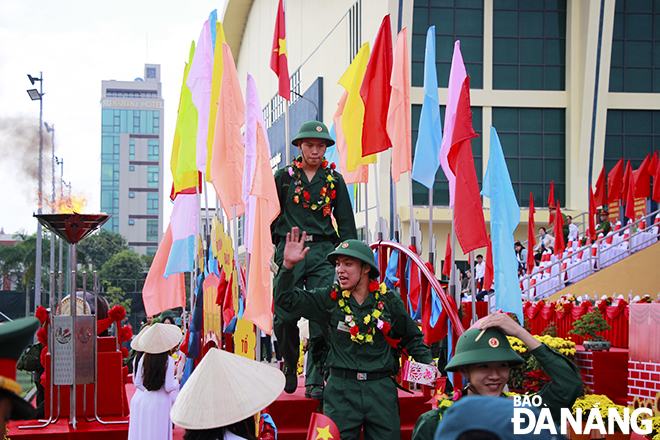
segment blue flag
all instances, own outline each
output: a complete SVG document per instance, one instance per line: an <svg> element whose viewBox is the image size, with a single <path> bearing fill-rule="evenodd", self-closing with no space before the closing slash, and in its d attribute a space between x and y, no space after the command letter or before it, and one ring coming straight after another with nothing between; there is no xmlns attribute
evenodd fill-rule
<svg viewBox="0 0 660 440"><path fill-rule="evenodd" d="M431 26L427 33L424 69L424 96L418 128L418 135L415 150L412 173L412 178L432 190L437 171L440 165L440 152L442 141L442 126L440 117L435 52L435 26Z"/></svg>
<svg viewBox="0 0 660 440"><path fill-rule="evenodd" d="M515 313L520 323L524 323L521 295L517 273L518 262L515 255L513 234L520 221L520 209L514 192L500 141L495 128L491 126L490 151L488 166L483 181L482 195L490 199L490 203L492 252L494 265L495 307L506 312Z"/></svg>
<svg viewBox="0 0 660 440"><path fill-rule="evenodd" d="M217 9L215 9L209 14L209 19L211 34L213 51L215 51L216 40L217 36L216 22L218 17L217 16Z"/></svg>

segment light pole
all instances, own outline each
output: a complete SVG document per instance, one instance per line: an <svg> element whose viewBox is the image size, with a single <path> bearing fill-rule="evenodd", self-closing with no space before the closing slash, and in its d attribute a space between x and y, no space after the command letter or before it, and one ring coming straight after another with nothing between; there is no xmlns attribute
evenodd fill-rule
<svg viewBox="0 0 660 440"><path fill-rule="evenodd" d="M28 74L28 78L33 86L37 80L40 84L40 90L32 89L26 91L32 100L40 100L39 136L40 140L39 147L39 171L38 194L38 214L42 214L42 206L43 202L42 185L43 157L43 73L40 71L40 77L36 78ZM35 282L35 315L37 307L41 304L41 278L42 264L41 260L42 256L42 244L41 223L37 223L37 230Z"/></svg>
<svg viewBox="0 0 660 440"><path fill-rule="evenodd" d="M48 133L51 133L52 155L52 186L51 213L55 213L56 206L55 203L55 160L56 162L55 154L54 135L55 133L54 124L50 125L45 121L44 124ZM55 269L55 233L51 231L50 254L50 272L57 273ZM50 291L54 291L52 287Z"/></svg>
<svg viewBox="0 0 660 440"><path fill-rule="evenodd" d="M60 198L63 200L64 196L63 195L63 188L64 184L63 177L63 166L64 162L63 157L61 160L58 158L54 156L56 161L57 165L60 165L61 169L60 182L60 186L61 194ZM60 238L59 241L59 270L65 273L67 273L62 270L63 250L63 242Z"/></svg>

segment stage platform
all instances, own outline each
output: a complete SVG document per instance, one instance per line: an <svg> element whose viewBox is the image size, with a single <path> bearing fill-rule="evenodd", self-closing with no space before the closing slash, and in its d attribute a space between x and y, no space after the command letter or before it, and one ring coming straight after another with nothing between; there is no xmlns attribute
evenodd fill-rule
<svg viewBox="0 0 660 440"><path fill-rule="evenodd" d="M106 425L96 422L86 422L83 418L79 417L76 431L70 426L68 420L61 419L45 428L29 429L18 429L18 426L31 425L36 425L38 421L12 421L8 423L9 437L14 440L127 440L128 424L118 424ZM304 378L300 377L296 392L290 395L283 392L269 407L269 411L278 428L278 440L305 440L310 419L312 413L318 411L319 401L305 398ZM412 430L418 418L422 413L432 409L420 391L410 394L399 390L400 406L402 425L402 440L409 440L412 434ZM175 426L173 433L173 440L182 440L185 429ZM126 383L126 392L129 402L135 391L133 383ZM113 417L107 420L128 420L128 418Z"/></svg>

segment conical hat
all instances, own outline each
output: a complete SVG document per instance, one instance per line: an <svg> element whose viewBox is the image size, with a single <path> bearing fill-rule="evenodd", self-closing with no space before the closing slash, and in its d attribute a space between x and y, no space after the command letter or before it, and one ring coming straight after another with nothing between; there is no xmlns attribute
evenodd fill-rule
<svg viewBox="0 0 660 440"><path fill-rule="evenodd" d="M207 353L185 384L172 407L170 415L172 422L183 428L196 430L209 429L230 425L255 414L270 404L282 393L285 383L285 378L282 372L276 368L213 347Z"/></svg>
<svg viewBox="0 0 660 440"><path fill-rule="evenodd" d="M167 352L179 344L183 336L179 327L169 324L155 323L151 327L140 336L139 343L139 347L146 353L155 354Z"/></svg>
<svg viewBox="0 0 660 440"><path fill-rule="evenodd" d="M147 330L149 330L150 326L146 326L136 335L133 338L130 345L132 350L141 352L143 351L140 345L139 346L139 341L144 334L145 334Z"/></svg>

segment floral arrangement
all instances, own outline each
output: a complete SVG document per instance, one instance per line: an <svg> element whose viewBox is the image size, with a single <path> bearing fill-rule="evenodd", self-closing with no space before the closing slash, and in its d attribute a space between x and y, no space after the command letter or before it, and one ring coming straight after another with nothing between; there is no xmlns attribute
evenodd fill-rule
<svg viewBox="0 0 660 440"><path fill-rule="evenodd" d="M602 303L605 303L607 307L613 305L614 299L611 297L604 297L606 298L602 298L596 301L596 306L597 306Z"/></svg>
<svg viewBox="0 0 660 440"><path fill-rule="evenodd" d="M330 295L332 299L336 301L340 309L344 315L344 323L350 328L351 340L361 345L365 343L373 344L373 340L376 328L380 329L385 336L390 329L390 325L387 321L380 319L384 309L384 304L381 297L385 295L387 291L387 286L383 283L379 285L377 281L372 279L369 284L368 288L370 292L374 294L375 301L372 311L363 318L362 323L358 323L348 303L348 299L351 295L350 291L346 290L341 291L341 298L340 295L340 286L336 283ZM364 331L360 328L361 324Z"/></svg>
<svg viewBox="0 0 660 440"><path fill-rule="evenodd" d="M564 310L564 305L569 303L575 305L577 304L575 297L571 294L567 294L562 296L554 303L553 302L555 310L559 312L563 312Z"/></svg>
<svg viewBox="0 0 660 440"><path fill-rule="evenodd" d="M581 316L580 318L573 323L573 329L568 332L569 334L573 334L581 336L586 339L591 339L595 341L602 341L603 339L602 335L597 335L596 332L600 332L611 329L611 327L602 316L598 308L594 308L591 312Z"/></svg>
<svg viewBox="0 0 660 440"><path fill-rule="evenodd" d="M645 294L642 298L637 301L633 301L636 303L651 303L653 302L650 295L649 294Z"/></svg>
<svg viewBox="0 0 660 440"><path fill-rule="evenodd" d="M506 336L513 350L523 358L524 362L522 365L510 368L510 376L508 384L511 389L522 390L526 393L537 392L547 383L551 381L536 358L531 353L528 347L518 338ZM556 351L573 360L576 353L575 343L565 339L548 335L535 335L534 338Z"/></svg>
<svg viewBox="0 0 660 440"><path fill-rule="evenodd" d="M297 156L287 170L288 174L292 177L294 186L295 186L293 201L298 204L302 203L302 207L314 210L322 209L325 217L331 213L331 208L330 204L332 200L336 198L334 171L337 166L333 163L329 164L324 157L321 163L321 167L325 172L325 185L321 188L318 201L310 202L311 197L308 191L304 190L302 183L301 169L303 168L302 160L302 156Z"/></svg>
<svg viewBox="0 0 660 440"><path fill-rule="evenodd" d="M650 434L646 437L653 439L651 440L660 440L660 416L656 416L651 418L652 426L652 430Z"/></svg>
<svg viewBox="0 0 660 440"><path fill-rule="evenodd" d="M597 408L599 411L603 420L607 420L609 408L615 408L623 421L625 406L614 404L606 395L590 394L586 394L586 395L577 399L573 405L572 410L572 414L575 415L577 408L582 408L583 420L592 408ZM615 429L619 430L618 424L615 424Z"/></svg>

